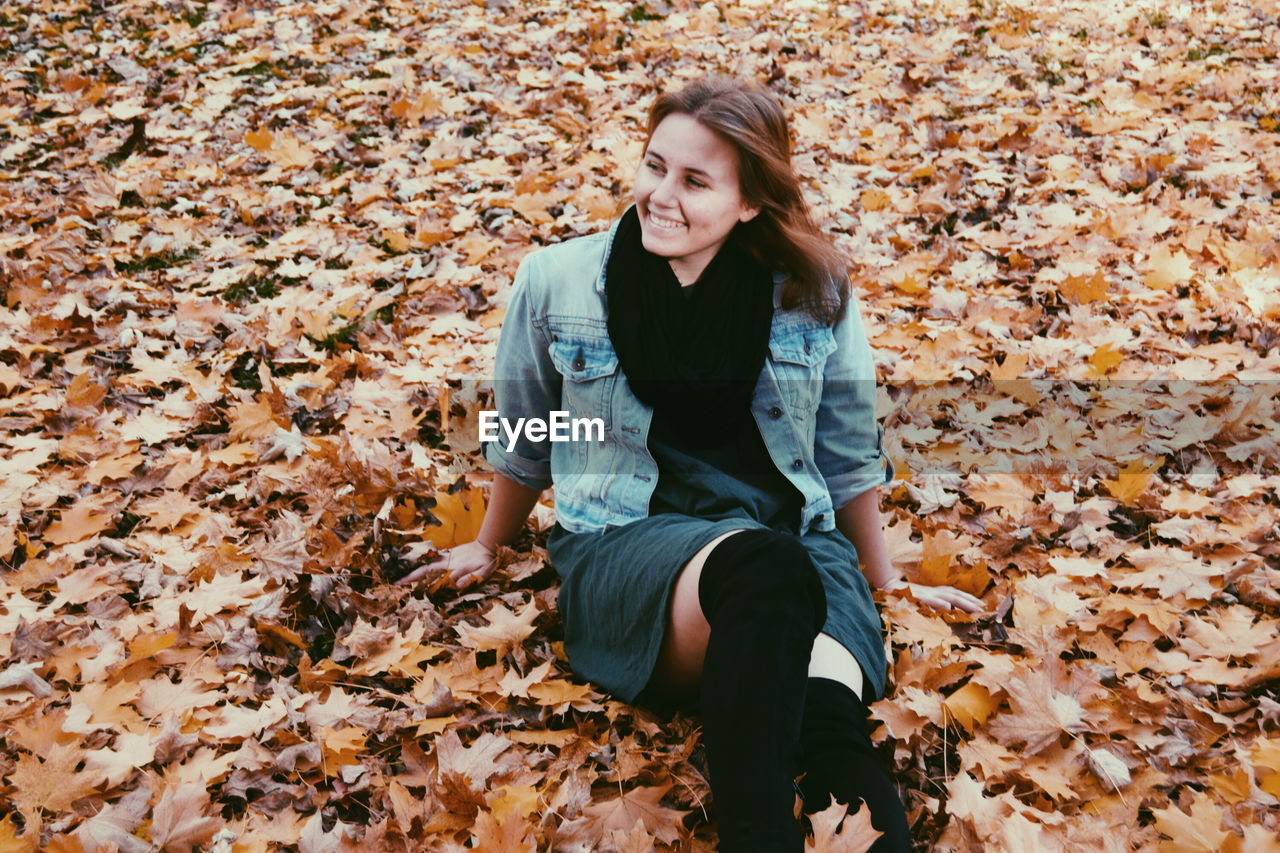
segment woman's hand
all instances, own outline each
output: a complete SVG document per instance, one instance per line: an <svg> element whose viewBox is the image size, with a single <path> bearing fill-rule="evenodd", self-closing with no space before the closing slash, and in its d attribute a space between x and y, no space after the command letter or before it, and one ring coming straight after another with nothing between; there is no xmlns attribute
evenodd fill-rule
<svg viewBox="0 0 1280 853"><path fill-rule="evenodd" d="M953 607L971 613L986 610L984 602L969 593L950 586L931 586L908 582L900 577L882 588L885 592L904 591L917 601L937 609L949 609Z"/></svg>
<svg viewBox="0 0 1280 853"><path fill-rule="evenodd" d="M483 580L489 576L497 566L496 551L477 540L444 551L431 560L408 574L396 583L403 585L414 584L428 577L448 574L448 582L456 588L461 589Z"/></svg>

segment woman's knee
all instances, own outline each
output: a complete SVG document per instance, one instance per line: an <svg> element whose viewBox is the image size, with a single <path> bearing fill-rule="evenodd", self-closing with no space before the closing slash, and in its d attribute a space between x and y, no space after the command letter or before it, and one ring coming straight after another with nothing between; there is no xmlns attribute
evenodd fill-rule
<svg viewBox="0 0 1280 853"><path fill-rule="evenodd" d="M704 612L716 606L716 600L726 595L749 596L778 603L796 598L805 600L812 608L817 623L815 631L826 621L826 598L820 575L807 550L797 537L765 529L744 531L721 544L711 553L703 567L699 583L699 598Z"/></svg>

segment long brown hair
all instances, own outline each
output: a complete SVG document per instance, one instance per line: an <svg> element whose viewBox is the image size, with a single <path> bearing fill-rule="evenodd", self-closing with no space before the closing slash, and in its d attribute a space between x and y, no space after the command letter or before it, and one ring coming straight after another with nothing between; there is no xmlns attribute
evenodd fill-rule
<svg viewBox="0 0 1280 853"><path fill-rule="evenodd" d="M732 234L759 263L790 275L782 294L784 307L804 306L816 317L830 324L840 316L849 295L846 260L814 224L790 161L791 139L779 98L759 83L717 73L690 83L678 91L661 93L652 106L648 117L646 146L663 118L675 113L688 115L732 144L737 156L740 194L747 205L760 208L759 214L747 222L737 224Z"/></svg>

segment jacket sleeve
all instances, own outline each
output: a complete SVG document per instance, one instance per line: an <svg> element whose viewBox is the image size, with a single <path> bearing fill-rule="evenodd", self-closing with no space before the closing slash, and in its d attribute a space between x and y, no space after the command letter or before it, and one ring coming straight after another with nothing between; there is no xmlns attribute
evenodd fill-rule
<svg viewBox="0 0 1280 853"><path fill-rule="evenodd" d="M815 461L826 482L834 507L838 509L859 495L879 484L893 479L893 468L882 448L882 429L875 418L876 384L873 359L862 322L857 297L851 294L844 312L832 329L836 344L824 367L822 393L816 416L815 435Z"/></svg>
<svg viewBox="0 0 1280 853"><path fill-rule="evenodd" d="M561 377L550 360L545 328L535 323L541 287L545 285L536 274L537 251L523 258L517 270L500 334L495 363L494 390L499 417L514 425L517 419L539 418L547 420L551 411L559 406L561 395ZM497 471L529 488L543 490L552 484L549 440L531 441L522 433L508 451L506 434L499 429L499 440L484 443L484 458Z"/></svg>

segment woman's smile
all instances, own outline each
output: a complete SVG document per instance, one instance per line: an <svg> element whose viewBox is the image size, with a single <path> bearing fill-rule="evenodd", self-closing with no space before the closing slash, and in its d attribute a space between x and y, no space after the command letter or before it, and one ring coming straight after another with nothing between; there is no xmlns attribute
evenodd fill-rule
<svg viewBox="0 0 1280 853"><path fill-rule="evenodd" d="M664 217L650 211L649 220L654 227L664 231L677 231L684 229L684 224L677 220Z"/></svg>

